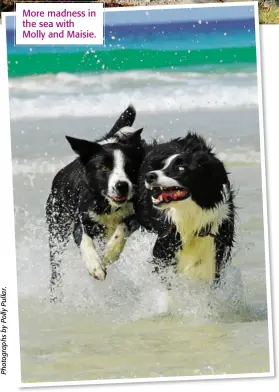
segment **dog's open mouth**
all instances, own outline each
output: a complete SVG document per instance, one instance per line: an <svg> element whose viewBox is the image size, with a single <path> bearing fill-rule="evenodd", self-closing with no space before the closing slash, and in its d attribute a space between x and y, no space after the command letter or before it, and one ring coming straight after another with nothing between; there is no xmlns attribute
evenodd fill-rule
<svg viewBox="0 0 279 392"><path fill-rule="evenodd" d="M103 193L103 194L106 198L111 200L113 202L119 205L126 203L128 200L128 195L126 196L111 196L107 194Z"/></svg>
<svg viewBox="0 0 279 392"><path fill-rule="evenodd" d="M127 201L128 197L129 196L113 196L115 197L111 197L111 201L112 200L116 203L123 203Z"/></svg>
<svg viewBox="0 0 279 392"><path fill-rule="evenodd" d="M185 199L189 196L189 192L188 189L184 188L176 187L155 187L151 189L152 202L154 205L158 205L164 203L169 203L175 201L179 201Z"/></svg>

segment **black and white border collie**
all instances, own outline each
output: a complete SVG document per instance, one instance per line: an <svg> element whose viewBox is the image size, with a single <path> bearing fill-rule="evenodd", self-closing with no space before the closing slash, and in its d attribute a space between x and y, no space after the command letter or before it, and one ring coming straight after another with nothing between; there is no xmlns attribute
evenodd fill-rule
<svg viewBox="0 0 279 392"><path fill-rule="evenodd" d="M158 234L153 250L153 262L157 272L167 267L173 266L176 272L189 278L214 283L219 282L222 269L230 259L235 237L235 215L234 194L224 165L215 155L203 138L193 133L188 133L185 138L179 138L166 143L148 145L145 158L140 170L138 195L135 207L135 215L126 219L125 225L120 224L108 245L111 250L106 253L112 263L123 248L123 242L121 238L127 237L127 231L131 234L136 226L134 222L149 231ZM115 251L118 246L120 251Z"/></svg>
<svg viewBox="0 0 279 392"><path fill-rule="evenodd" d="M78 158L59 171L53 179L51 191L46 204L46 216L48 225L51 272L50 286L51 292L51 300L57 300L63 293L56 288L61 287L62 280L60 268L62 254L71 234L73 234L75 242L80 248L81 254L90 275L99 280L104 280L106 276L106 267L92 240L97 239L106 243L124 217L129 216L134 212L133 203L138 177L138 171L142 161L144 152L141 137L142 129L136 130L132 127L137 113L131 105L121 115L109 133L100 140L93 142L66 136L67 139Z"/></svg>

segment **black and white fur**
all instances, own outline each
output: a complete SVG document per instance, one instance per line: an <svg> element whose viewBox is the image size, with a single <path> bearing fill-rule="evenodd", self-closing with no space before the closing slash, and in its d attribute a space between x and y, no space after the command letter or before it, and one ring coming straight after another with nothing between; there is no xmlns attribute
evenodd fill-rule
<svg viewBox="0 0 279 392"><path fill-rule="evenodd" d="M166 143L149 145L146 152L146 156L140 170L138 198L135 207L135 216L126 219L125 234L122 225L118 227L109 244L113 250L112 254L116 255L115 247L120 243L120 236L127 238L127 230L131 233L134 229L131 224L136 227L135 222L149 231L158 234L153 250L153 262L157 272L172 265L178 274L185 275L191 279L201 280L205 282L219 282L222 269L230 259L235 237L235 215L234 194L224 165L214 154L203 138L193 133L188 133L185 138L179 138ZM177 200L172 200L172 189ZM116 261L111 256L111 262Z"/></svg>
<svg viewBox="0 0 279 392"><path fill-rule="evenodd" d="M132 127L136 114L134 107L130 106L121 115L109 133L101 139L95 142L88 141L66 136L69 143L79 157L59 171L54 178L51 191L46 204L46 216L48 226L51 270L50 287L52 301L63 294L56 289L61 286L62 281L60 267L62 253L72 233L75 241L80 248L81 254L90 275L99 280L104 280L106 276L106 267L104 261L96 249L92 239L97 239L106 243L124 217L131 215L134 211L133 203L138 176L138 172L143 156L141 136L142 129L136 130Z"/></svg>

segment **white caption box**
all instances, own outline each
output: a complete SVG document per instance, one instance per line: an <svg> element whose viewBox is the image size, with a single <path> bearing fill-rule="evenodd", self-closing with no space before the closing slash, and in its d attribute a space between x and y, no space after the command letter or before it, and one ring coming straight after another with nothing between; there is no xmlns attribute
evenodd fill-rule
<svg viewBox="0 0 279 392"><path fill-rule="evenodd" d="M61 45L103 45L103 3L16 3L16 44L19 45Z"/></svg>

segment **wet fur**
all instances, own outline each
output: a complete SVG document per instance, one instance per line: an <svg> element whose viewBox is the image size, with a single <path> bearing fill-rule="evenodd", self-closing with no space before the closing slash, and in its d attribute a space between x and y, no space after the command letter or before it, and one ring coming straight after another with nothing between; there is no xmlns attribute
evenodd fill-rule
<svg viewBox="0 0 279 392"><path fill-rule="evenodd" d="M218 284L223 269L230 260L235 236L235 215L234 194L224 165L214 154L203 138L194 133L190 133L184 138L179 138L163 144L154 143L146 147L146 156L140 170L138 197L135 204L135 215L126 219L126 236L140 226L149 231L157 234L157 239L154 246L152 262L157 272L172 267L179 274L185 275L189 278ZM163 177L184 184L190 191L191 196L184 200L169 203L159 208L152 203L150 190L146 188L145 175L152 171L159 171L165 167ZM177 159L181 159L181 163L185 168L185 172L181 174L177 173L174 166ZM175 157L170 161L169 166L165 168L166 162L171 155ZM117 241L124 247L119 238L122 229L117 234ZM113 236L110 241L112 248L116 243Z"/></svg>
<svg viewBox="0 0 279 392"><path fill-rule="evenodd" d="M138 170L143 157L143 150L140 136L141 130L136 131L132 127L136 114L134 108L130 106L119 118L108 134L95 142L91 142L67 137L72 148L78 154L78 158L59 171L53 179L52 187L46 205L46 218L48 226L51 273L50 284L51 300L55 301L61 298L62 277L60 272L61 256L72 234L90 273L96 279L104 280L106 275L106 268L103 261L94 246L93 240L97 238L105 244L122 221L124 217L130 216L134 210L134 195L138 177ZM117 171L113 166L111 170L116 180L119 175L127 179L127 183L131 184L131 198L123 205L119 206L110 201L104 194L104 190L108 192L112 174L101 173L100 168L104 161L107 166L115 164L117 156L123 164L123 169Z"/></svg>

